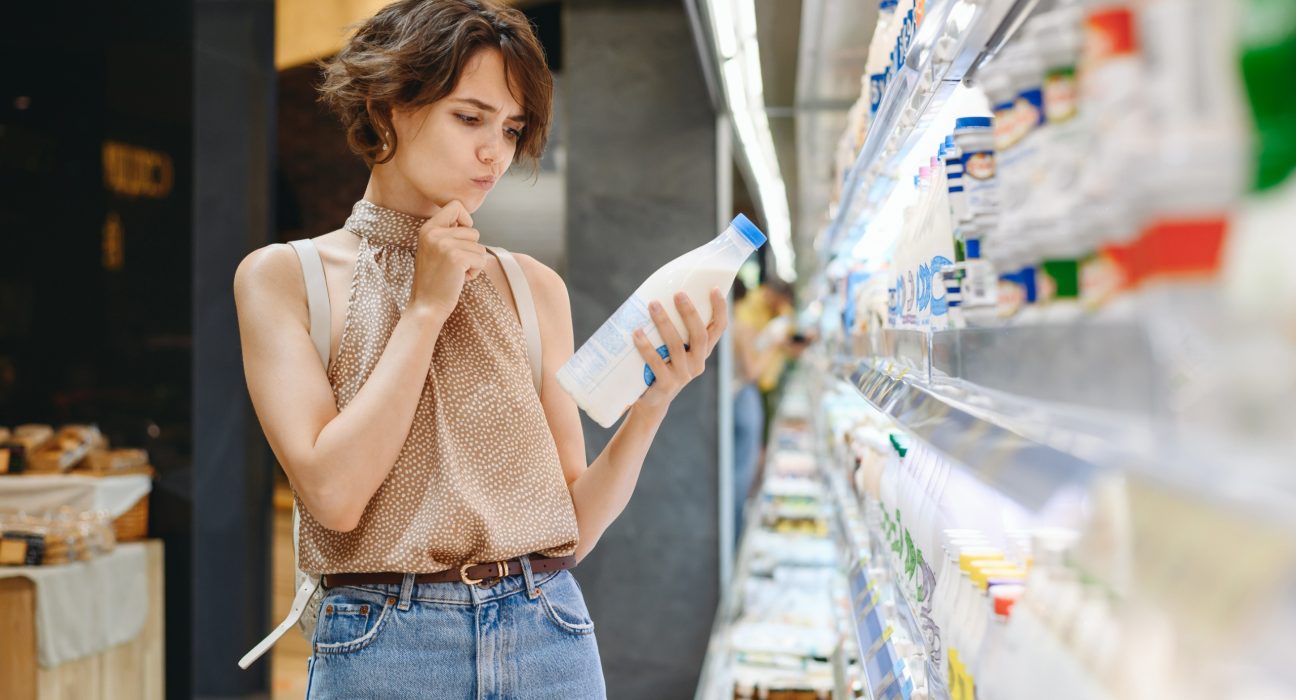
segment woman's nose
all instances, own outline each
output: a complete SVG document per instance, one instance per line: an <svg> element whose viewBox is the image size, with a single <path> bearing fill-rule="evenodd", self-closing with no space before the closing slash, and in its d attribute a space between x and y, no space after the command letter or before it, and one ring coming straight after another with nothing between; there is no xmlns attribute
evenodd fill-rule
<svg viewBox="0 0 1296 700"><path fill-rule="evenodd" d="M501 152L503 139L502 135L497 135L488 139L479 149L479 158L483 163L490 164L494 164L499 158Z"/></svg>

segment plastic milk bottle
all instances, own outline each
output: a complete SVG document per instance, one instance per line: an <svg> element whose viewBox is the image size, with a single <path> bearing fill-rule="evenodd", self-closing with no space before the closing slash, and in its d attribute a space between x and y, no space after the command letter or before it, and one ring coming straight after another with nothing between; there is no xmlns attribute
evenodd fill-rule
<svg viewBox="0 0 1296 700"><path fill-rule="evenodd" d="M661 356L668 359L668 350L649 314L648 304L655 300L661 303L682 337L688 342L687 331L673 301L674 294L681 291L687 294L704 321L709 321L712 313L710 290L717 287L726 292L744 261L767 240L765 236L747 217L739 214L716 239L671 261L653 273L593 335L556 374L559 383L591 418L604 428L610 427L656 380L635 346L632 333L642 327Z"/></svg>

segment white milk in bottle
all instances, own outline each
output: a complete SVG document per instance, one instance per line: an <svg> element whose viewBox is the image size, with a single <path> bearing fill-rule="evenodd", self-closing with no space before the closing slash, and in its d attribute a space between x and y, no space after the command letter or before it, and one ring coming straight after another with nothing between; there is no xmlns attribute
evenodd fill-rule
<svg viewBox="0 0 1296 700"><path fill-rule="evenodd" d="M651 318L648 307L653 300L660 302L685 342L689 342L687 331L673 301L675 293L686 292L705 323L710 321L712 312L710 290L716 287L726 293L743 263L767 238L749 219L739 214L725 231L712 241L677 258L655 271L591 337L557 373L559 383L591 418L604 428L610 427L647 389L656 379L633 343L633 331L642 328L662 358L668 358L668 350Z"/></svg>

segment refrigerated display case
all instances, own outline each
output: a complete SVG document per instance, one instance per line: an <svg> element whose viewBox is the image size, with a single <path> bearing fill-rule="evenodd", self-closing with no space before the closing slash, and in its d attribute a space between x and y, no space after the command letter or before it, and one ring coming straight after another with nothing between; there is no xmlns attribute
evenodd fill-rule
<svg viewBox="0 0 1296 700"><path fill-rule="evenodd" d="M1296 5L1264 0L1223 4L1201 0L931 0L925 3L885 1L866 70L862 141L854 158L841 159L840 190L819 240L819 272L802 290L822 340L803 358L790 400L806 403L848 597L843 625L862 688L837 687L840 698L1288 698L1296 692L1296 430L1296 278L1284 273L1296 245L1296 198L1289 91L1275 75L1296 75Z"/></svg>

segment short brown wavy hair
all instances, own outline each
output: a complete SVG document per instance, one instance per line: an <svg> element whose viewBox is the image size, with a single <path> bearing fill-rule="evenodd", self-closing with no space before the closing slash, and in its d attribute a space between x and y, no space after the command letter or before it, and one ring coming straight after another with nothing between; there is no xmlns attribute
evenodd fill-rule
<svg viewBox="0 0 1296 700"><path fill-rule="evenodd" d="M370 165L388 162L397 151L396 134L391 122L392 107L417 108L444 98L454 90L468 61L484 48L501 51L510 88L523 108L526 123L517 144L516 160L535 166L544 150L549 131L553 83L542 48L526 15L488 0L398 0L358 25L341 52L321 64L325 77L319 89L321 100L341 118L350 148ZM390 134L389 149L382 151L384 131Z"/></svg>

